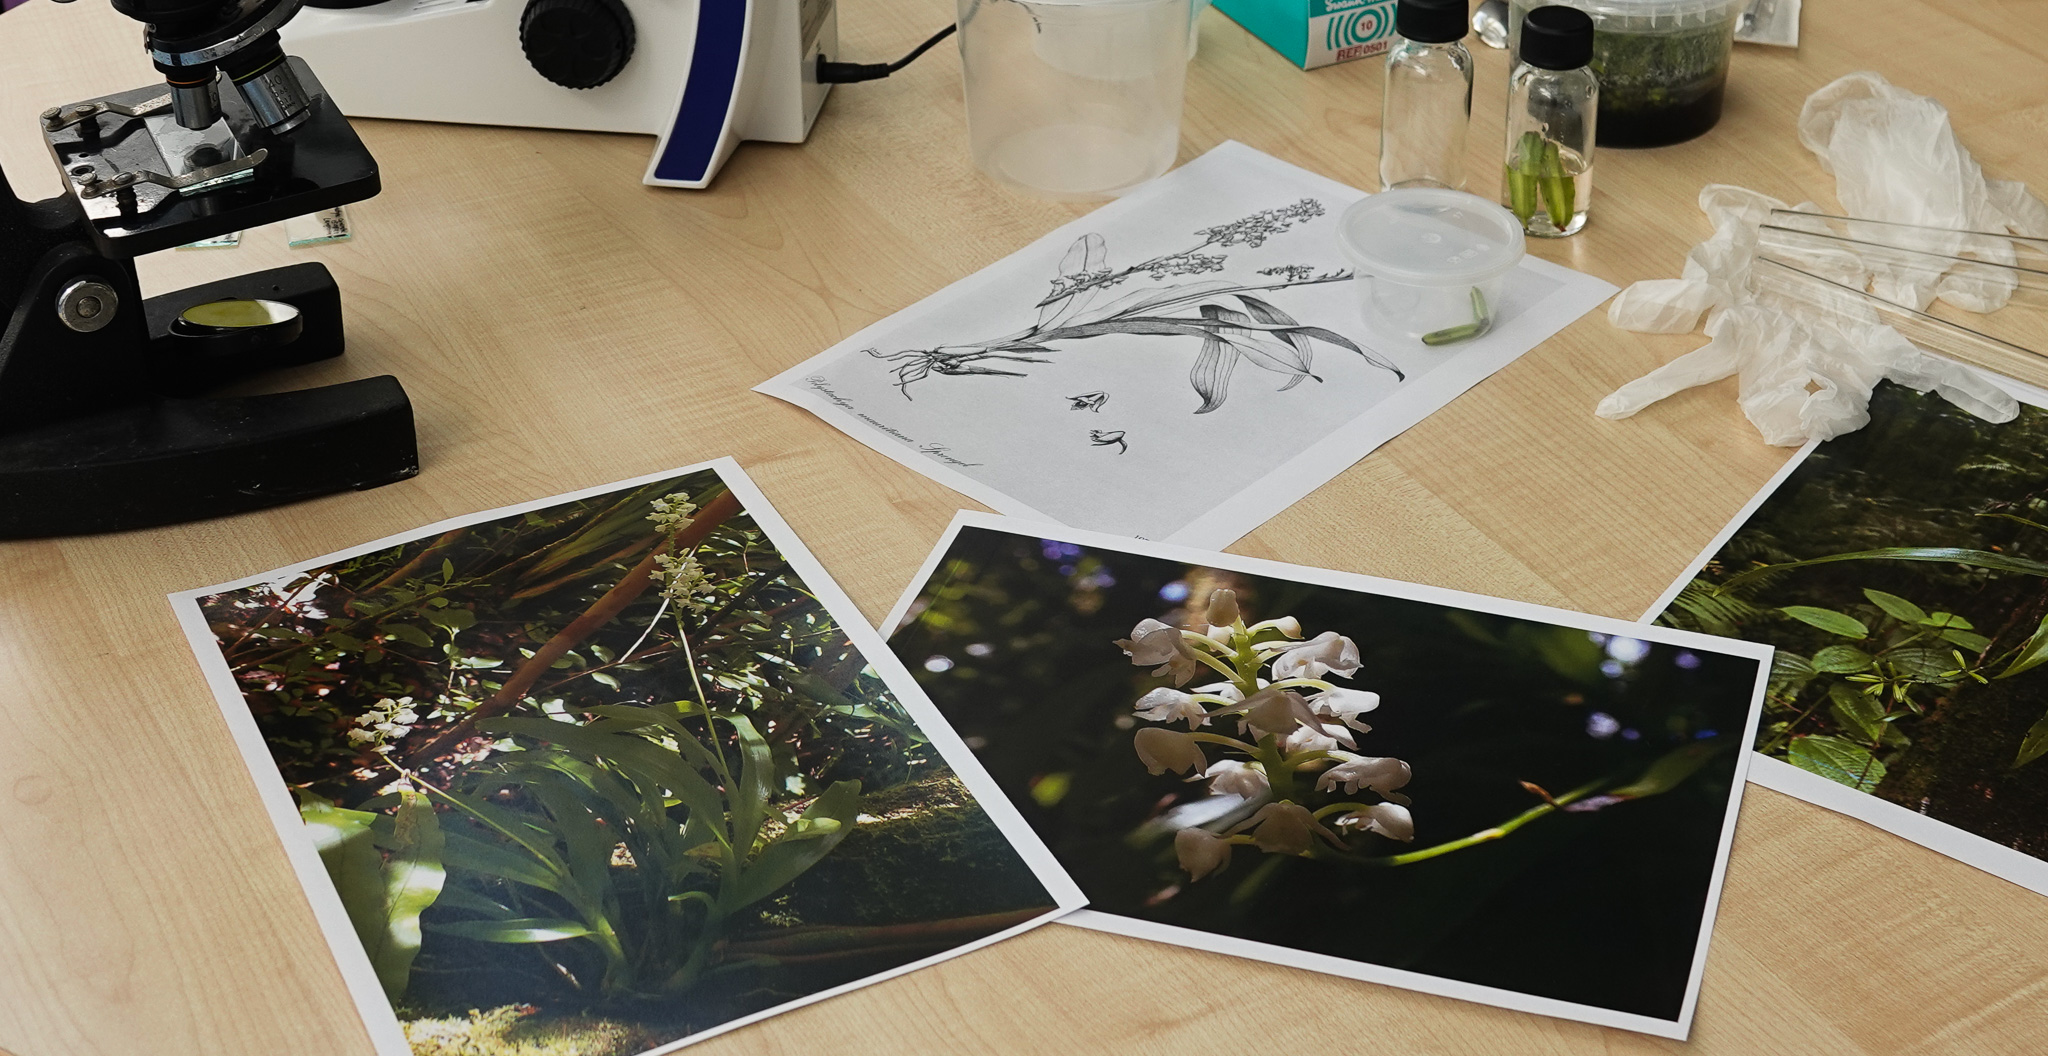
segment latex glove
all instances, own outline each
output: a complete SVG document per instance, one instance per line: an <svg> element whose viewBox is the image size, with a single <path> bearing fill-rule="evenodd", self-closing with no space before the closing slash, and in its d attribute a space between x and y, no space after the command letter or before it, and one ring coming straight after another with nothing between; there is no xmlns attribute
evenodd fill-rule
<svg viewBox="0 0 2048 1056"><path fill-rule="evenodd" d="M1967 367L1924 353L1853 296L1823 307L1758 296L1750 285L1759 228L1784 202L1741 187L1707 185L1698 200L1715 233L1690 251L1679 279L1644 280L1624 289L1609 305L1609 320L1618 327L1644 332L1687 333L1705 312L1709 343L1608 395L1595 410L1603 418L1622 419L1677 391L1739 375L1739 405L1767 442L1784 447L1840 435L1867 425L1870 394L1884 378L1924 391L1933 390L1980 417L2003 422L2017 415L2017 401ZM1838 196L1851 216L2048 237L2048 208L2018 183L1988 180L1954 135L1941 104L1894 87L1874 73L1844 77L1814 93L1801 113L1800 138L1837 177ZM1802 249L1792 264L1808 272L1920 309L1936 296L1971 310L1993 311L2010 297L2011 277L1993 269L1946 269L1924 262L1839 248ZM1943 235L1943 244L1917 248L2007 263L2017 259L2008 241ZM1819 220L1808 224L1779 216L1780 225L1826 230ZM1791 209L1817 212L1811 202Z"/></svg>

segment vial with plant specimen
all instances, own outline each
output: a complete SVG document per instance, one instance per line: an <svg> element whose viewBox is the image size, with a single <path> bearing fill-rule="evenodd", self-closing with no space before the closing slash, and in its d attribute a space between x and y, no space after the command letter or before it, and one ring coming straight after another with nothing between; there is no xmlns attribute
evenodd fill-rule
<svg viewBox="0 0 2048 1056"><path fill-rule="evenodd" d="M1586 223L1591 196L1599 83L1587 66L1592 54L1593 23L1583 11L1561 6L1545 6L1529 12L1522 27L1520 60L1509 78L1503 192L1506 204L1530 236L1563 237L1577 233Z"/></svg>

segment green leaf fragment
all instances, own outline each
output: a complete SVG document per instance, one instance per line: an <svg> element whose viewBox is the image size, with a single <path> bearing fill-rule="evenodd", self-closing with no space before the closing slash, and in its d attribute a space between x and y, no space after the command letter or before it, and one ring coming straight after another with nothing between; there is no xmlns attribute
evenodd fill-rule
<svg viewBox="0 0 2048 1056"><path fill-rule="evenodd" d="M1853 639L1865 639L1870 634L1867 626L1857 619L1833 610L1810 606L1783 606L1779 611L1788 616L1832 634Z"/></svg>
<svg viewBox="0 0 2048 1056"><path fill-rule="evenodd" d="M1928 619L1927 613L1915 604L1903 598L1885 592L1866 588L1863 593L1871 602L1888 615L1905 623L1914 624L1922 623Z"/></svg>
<svg viewBox="0 0 2048 1056"><path fill-rule="evenodd" d="M1787 759L1795 766L1862 792L1870 792L1883 780L1886 771L1883 763L1875 758L1866 748L1846 739L1829 735L1812 735L1796 738L1789 746Z"/></svg>

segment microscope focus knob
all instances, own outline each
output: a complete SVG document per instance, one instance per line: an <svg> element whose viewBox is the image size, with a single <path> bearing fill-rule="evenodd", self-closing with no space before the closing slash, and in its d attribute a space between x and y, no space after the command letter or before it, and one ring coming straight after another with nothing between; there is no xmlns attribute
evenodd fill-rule
<svg viewBox="0 0 2048 1056"><path fill-rule="evenodd" d="M548 81L572 89L592 89L611 81L626 67L635 47L634 20L621 0L529 0L520 19L520 45L530 65Z"/></svg>

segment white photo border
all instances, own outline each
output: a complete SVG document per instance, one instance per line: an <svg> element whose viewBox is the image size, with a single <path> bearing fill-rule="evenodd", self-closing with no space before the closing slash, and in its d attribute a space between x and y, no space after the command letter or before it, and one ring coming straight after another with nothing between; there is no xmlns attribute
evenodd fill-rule
<svg viewBox="0 0 2048 1056"><path fill-rule="evenodd" d="M1773 790L1856 819L2036 893L2048 895L2048 862L1875 796L1849 788L1776 758L1752 752L1756 757L1748 779ZM1822 442L1812 440L1801 447L1736 514L1642 615L1641 622L1648 623L1662 614L1683 589L1807 460ZM2048 391L1976 368L1968 368L2012 394L2021 404L2048 412Z"/></svg>
<svg viewBox="0 0 2048 1056"><path fill-rule="evenodd" d="M379 1056L413 1056L398 1016L379 983L268 746L200 608L198 599L271 581L284 574L335 563L452 530L708 470L716 474L881 677L1056 903L1040 916L969 943L713 1026L639 1054L658 1056L788 1011L920 969L1027 931L1086 904L1084 895L862 614L732 457L722 458L449 519L322 556L217 585L172 593L169 599L239 750Z"/></svg>
<svg viewBox="0 0 2048 1056"><path fill-rule="evenodd" d="M1753 745L1774 650L1769 646L1424 585L1129 538L971 511L960 511L882 625L886 637L896 632L964 528L980 528L1295 582L1362 592L1631 638L1754 660L1759 666L1740 743ZM1301 968L1503 1008L1628 1030L1685 1041L1693 1018L1752 752L1738 751L1711 878L1685 992L1677 1018L1668 1020L1485 986L1088 909L1063 917L1062 923Z"/></svg>

